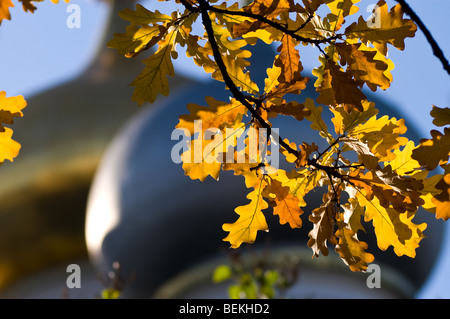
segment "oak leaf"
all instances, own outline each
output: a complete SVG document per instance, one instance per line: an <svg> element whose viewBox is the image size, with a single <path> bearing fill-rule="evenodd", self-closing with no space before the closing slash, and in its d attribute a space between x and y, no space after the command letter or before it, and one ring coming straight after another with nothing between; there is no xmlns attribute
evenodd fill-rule
<svg viewBox="0 0 450 319"><path fill-rule="evenodd" d="M313 251L313 256L317 258L321 252L325 256L329 255L328 254L327 240L336 245L336 239L334 235L334 220L336 213L336 203L334 200L334 194L328 193L323 195L323 201L322 205L318 208L314 209L308 219L314 224L313 229L309 232L308 236L310 237L307 244Z"/></svg>
<svg viewBox="0 0 450 319"><path fill-rule="evenodd" d="M331 25L334 23L332 30L337 32L341 27L344 22L345 17L356 13L360 9L353 3L357 3L361 0L335 0L337 1L332 1L327 4L331 11L331 13L327 15L327 19Z"/></svg>
<svg viewBox="0 0 450 319"><path fill-rule="evenodd" d="M447 163L450 155L450 128L444 128L444 132L443 134L437 130L433 130L430 132L432 137L431 139L422 139L419 146L412 153L412 157L416 160L428 170L430 171L434 169L441 163Z"/></svg>
<svg viewBox="0 0 450 319"><path fill-rule="evenodd" d="M6 160L8 160L12 162L13 160L18 154L21 147L19 143L13 140L12 137L13 132L12 130L8 128L4 128L4 129L0 134L0 165Z"/></svg>
<svg viewBox="0 0 450 319"><path fill-rule="evenodd" d="M153 103L156 99L158 93L168 96L169 94L169 84L166 76L174 76L174 70L171 58L171 53L173 49L173 43L175 36L174 31L167 35L165 40L160 44L159 48L155 53L143 60L145 67L141 74L130 84L135 87L132 97L132 99L141 105L145 102Z"/></svg>
<svg viewBox="0 0 450 319"><path fill-rule="evenodd" d="M247 108L235 99L233 99L228 103L216 100L212 97L207 96L205 99L208 105L209 106L200 106L196 104L190 103L187 106L190 114L183 115L179 116L179 122L176 126L176 128L186 128L192 136L195 132L195 121L201 121L201 135L206 129L213 128L221 128L227 125L230 126L235 123L247 113Z"/></svg>
<svg viewBox="0 0 450 319"><path fill-rule="evenodd" d="M345 105L347 113L349 112L354 108L360 111L363 111L362 101L367 99L360 89L361 83L357 82L351 75L341 69L333 60L327 59L321 56L320 59L322 63L322 66L313 70L313 74L319 78L315 81L316 91L320 94L316 102L329 106L336 106L341 104Z"/></svg>
<svg viewBox="0 0 450 319"><path fill-rule="evenodd" d="M256 0L243 8L243 11L248 12L255 14L264 16L268 19L271 19L279 15L284 12L288 12L291 7L290 1L286 0Z"/></svg>
<svg viewBox="0 0 450 319"><path fill-rule="evenodd" d="M224 151L219 147L223 145L220 140L218 142L202 139L195 139L190 142L188 150L181 155L181 159L183 163L182 167L186 175L194 180L198 179L203 182L209 175L215 179L218 180L222 164L222 163L216 159L220 152ZM205 149L209 145L211 149L205 153Z"/></svg>
<svg viewBox="0 0 450 319"><path fill-rule="evenodd" d="M359 240L356 234L344 221L343 214L338 214L340 215L336 222L338 229L335 234L339 241L335 248L335 250L340 256L346 265L348 265L351 270L355 272L358 271L365 271L370 263L374 261L374 256L366 251L368 247L367 243Z"/></svg>
<svg viewBox="0 0 450 319"><path fill-rule="evenodd" d="M281 45L276 50L281 53L275 60L274 65L281 68L281 72L278 78L278 82L283 83L288 83L297 78L299 74L303 69L300 60L300 56L299 52L296 48L297 43L292 37L288 35L284 35L281 41Z"/></svg>
<svg viewBox="0 0 450 319"><path fill-rule="evenodd" d="M246 205L237 207L235 211L240 217L233 223L226 223L222 225L223 230L230 233L222 240L230 242L232 248L238 248L243 243L253 243L256 239L257 231L268 231L268 226L262 210L267 209L269 204L263 199L262 192L266 184L265 180L260 179L259 185L246 196L250 199L250 203Z"/></svg>
<svg viewBox="0 0 450 319"><path fill-rule="evenodd" d="M352 132L352 136L356 136L361 141L367 144L371 152L381 160L386 161L394 159L395 157L393 150L397 149L407 143L408 139L399 135L405 134L407 129L405 125L404 119L397 120L396 118L390 118L386 115L378 119L375 115L364 123L358 125Z"/></svg>
<svg viewBox="0 0 450 319"><path fill-rule="evenodd" d="M131 10L133 9L126 8L120 12L119 11L119 16L123 19L127 21L131 22L132 25L141 26L145 26L151 24L155 25L158 23L165 22L167 23L172 21L171 17L165 14L163 14L156 10L153 12L147 9L140 4L136 4L136 10Z"/></svg>
<svg viewBox="0 0 450 319"><path fill-rule="evenodd" d="M27 103L23 97L24 96L6 97L6 91L0 91L0 132L4 132L4 128L1 123L8 124L13 124L14 117L22 117L23 115L22 110L26 107Z"/></svg>
<svg viewBox="0 0 450 319"><path fill-rule="evenodd" d="M340 63L343 66L347 65L346 72L354 77L358 81L364 82L372 91L376 91L377 87L386 90L390 85L390 79L385 74L389 67L388 64L380 60L376 60L375 58L377 51L364 46L360 43L355 44L337 43L335 46L341 57Z"/></svg>
<svg viewBox="0 0 450 319"><path fill-rule="evenodd" d="M435 195L432 199L432 203L436 205L436 219L442 218L444 220L448 220L450 217L450 173L448 173L441 178L434 188L441 191L440 193Z"/></svg>
<svg viewBox="0 0 450 319"><path fill-rule="evenodd" d="M312 113L310 111L305 109L303 104L293 101L289 102L280 104L274 104L268 103L268 108L269 112L275 112L273 113L294 117L296 120L301 121L306 117L304 116L308 116Z"/></svg>
<svg viewBox="0 0 450 319"><path fill-rule="evenodd" d="M321 137L326 138L328 142L331 142L333 138L331 134L328 132L328 128L322 117L323 106L319 105L316 106L313 100L307 97L304 104L304 109L310 112L310 115L304 117L311 122L311 129L318 131Z"/></svg>
<svg viewBox="0 0 450 319"><path fill-rule="evenodd" d="M378 247L382 250L386 250L389 246L393 246L395 253L399 256L405 255L414 258L420 241L424 238L423 232L427 225L424 223L417 225L412 222L415 214L400 213L394 209L383 207L376 196L369 201L364 194L359 191L356 196L361 206L365 207L365 221L367 222L372 221L376 235Z"/></svg>
<svg viewBox="0 0 450 319"><path fill-rule="evenodd" d="M303 211L299 206L299 199L290 193L290 188L282 185L282 183L275 179L271 179L269 184L264 188L263 193L264 197L269 198L269 205L273 207L273 214L278 215L280 220L280 224L283 225L289 222L290 228L300 228L302 225L302 221L300 217L303 213Z"/></svg>
<svg viewBox="0 0 450 319"><path fill-rule="evenodd" d="M114 34L114 38L107 43L108 47L116 49L118 53L127 57L134 57L142 51L147 49L151 47L161 40L167 30L167 29L161 26L145 26L139 27L135 25L130 25L126 27L126 33L121 34L117 33Z"/></svg>
<svg viewBox="0 0 450 319"><path fill-rule="evenodd" d="M0 1L0 23L5 19L10 20L11 18L10 12L9 9L10 7L14 7L14 5L11 0L4 0Z"/></svg>
<svg viewBox="0 0 450 319"><path fill-rule="evenodd" d="M347 108L341 105L339 106L330 108L334 116L331 120L334 125L336 134L341 135L346 133L351 134L356 127L360 124L364 123L370 118L378 114L378 111L375 107L375 103L373 102L363 101L362 105L363 107L363 111L352 110L350 113L346 111Z"/></svg>
<svg viewBox="0 0 450 319"><path fill-rule="evenodd" d="M416 147L413 141L408 141L402 150L398 149L394 150L395 159L391 161L385 163L385 166L389 165L396 174L401 175L411 175L414 171L420 167L420 164L416 160L412 158L412 153Z"/></svg>
<svg viewBox="0 0 450 319"><path fill-rule="evenodd" d="M400 50L403 50L405 46L404 41L406 37L414 37L417 28L412 20L403 18L403 12L402 7L399 3L388 12L388 6L385 1L382 0L377 3L376 8L377 19L381 25L378 26L368 25L362 16L360 16L357 22L355 22L346 28L345 33L348 39L358 38L366 44L369 42L373 44L373 46L385 56L387 55L387 45L388 43Z"/></svg>
<svg viewBox="0 0 450 319"><path fill-rule="evenodd" d="M433 124L437 126L441 126L450 125L450 108L440 108L436 106L433 105L432 111L430 113L433 118Z"/></svg>
<svg viewBox="0 0 450 319"><path fill-rule="evenodd" d="M20 144L13 140L12 137L13 131L9 128L3 126L3 124L13 124L14 117L19 117L23 116L22 110L26 107L27 104L23 96L6 97L6 91L0 91L0 164L7 160L12 161L18 155L20 148Z"/></svg>

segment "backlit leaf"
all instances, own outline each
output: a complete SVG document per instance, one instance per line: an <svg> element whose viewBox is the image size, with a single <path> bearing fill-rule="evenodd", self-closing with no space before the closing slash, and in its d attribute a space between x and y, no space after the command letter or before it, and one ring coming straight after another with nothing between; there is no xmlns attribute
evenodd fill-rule
<svg viewBox="0 0 450 319"><path fill-rule="evenodd" d="M243 243L253 243L256 239L257 231L268 231L268 226L262 210L268 208L267 202L263 199L262 192L266 183L263 179L260 179L259 185L251 192L246 197L252 201L247 205L236 207L235 212L240 216L236 222L223 224L223 230L229 233L227 237L222 240L230 242L232 248L238 248Z"/></svg>
<svg viewBox="0 0 450 319"><path fill-rule="evenodd" d="M341 259L347 264L352 271L365 271L370 263L374 261L374 256L366 251L368 247L367 243L360 241L357 237L356 233L350 228L348 228L344 221L342 216L338 217L337 225L338 229L335 235L339 240L339 241L335 248L336 252L340 255Z"/></svg>
<svg viewBox="0 0 450 319"><path fill-rule="evenodd" d="M379 22L379 26L375 25L368 25L362 16L359 17L358 22L356 22L347 27L345 31L346 36L350 39L355 38L360 38L363 43L371 42L376 49L386 56L387 54L387 44L391 44L399 50L403 50L405 46L404 41L406 37L414 37L417 28L412 20L403 18L403 11L401 5L397 4L388 11L388 6L385 1L381 0L376 4L376 18Z"/></svg>
<svg viewBox="0 0 450 319"><path fill-rule="evenodd" d="M273 206L273 211L274 215L278 215L280 220L280 224L284 225L288 222L291 228L300 228L302 225L302 221L299 215L303 214L303 210L299 206L299 199L291 194L290 193L290 188L286 186L282 186L281 182L274 179L271 179L269 184L265 188L263 192L265 197L270 199L269 205Z"/></svg>

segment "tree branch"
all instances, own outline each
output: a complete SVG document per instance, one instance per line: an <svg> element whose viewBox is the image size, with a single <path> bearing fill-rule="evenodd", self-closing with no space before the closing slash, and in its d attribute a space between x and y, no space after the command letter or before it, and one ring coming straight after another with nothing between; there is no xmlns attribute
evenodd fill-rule
<svg viewBox="0 0 450 319"><path fill-rule="evenodd" d="M298 157L300 152L290 147L287 143L283 141L282 137L273 133L270 126L260 115L257 110L261 105L262 101L251 97L247 97L240 91L231 78L228 73L227 68L224 62L218 45L216 41L211 19L209 16L208 10L212 8L206 0L198 0L203 24L205 28L213 53L214 58L221 73L226 86L227 86L234 98L244 105L250 112L253 118L257 120L263 128L266 128L268 136L272 135L277 140L280 145L290 153ZM333 176L338 178L342 178L341 174L338 173L338 169L342 167L336 167L324 166L318 163L316 158L312 160L308 160L308 165L326 172L328 176ZM329 149L339 142L340 136L327 149ZM249 101L250 100L257 105L256 109Z"/></svg>
<svg viewBox="0 0 450 319"><path fill-rule="evenodd" d="M262 127L267 129L268 135L269 137L272 133L271 128L269 124L261 117L252 105L248 101L245 96L237 87L229 75L226 66L223 61L217 42L216 42L211 20L209 16L208 9L211 8L207 0L199 0L200 7L201 11L202 21L208 36L209 41L212 49L214 58L218 66L223 78L226 85L232 93L233 97L240 102L249 110L253 117L260 123ZM293 149L278 136L278 143L289 152L297 156L299 152Z"/></svg>
<svg viewBox="0 0 450 319"><path fill-rule="evenodd" d="M448 61L445 57L444 54L430 32L421 20L408 4L407 4L405 0L396 0L402 7L403 11L411 17L412 19L418 26L424 34L427 40L431 46L434 54L441 62L444 68L450 76L450 65Z"/></svg>
<svg viewBox="0 0 450 319"><path fill-rule="evenodd" d="M265 23L278 30L290 36L294 39L300 41L313 44L329 43L341 37L341 35L337 35L327 38L321 40L317 39L310 39L301 36L295 33L304 27L304 24L296 30L290 30L286 28L280 24L266 18L264 16L255 14L250 12L240 11L232 11L219 8L211 6L208 2L206 9L215 12L225 14L242 16L252 18L261 22ZM312 19L308 18L307 23Z"/></svg>

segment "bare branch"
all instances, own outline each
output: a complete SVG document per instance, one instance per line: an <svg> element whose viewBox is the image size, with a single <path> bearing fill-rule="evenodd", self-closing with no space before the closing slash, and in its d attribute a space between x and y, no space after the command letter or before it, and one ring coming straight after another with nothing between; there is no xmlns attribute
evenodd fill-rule
<svg viewBox="0 0 450 319"><path fill-rule="evenodd" d="M396 0L402 7L403 11L411 17L412 19L423 32L427 40L431 46L434 54L441 62L444 68L450 76L450 65L448 61L445 57L444 54L430 32L421 20L408 4L407 4L405 0Z"/></svg>

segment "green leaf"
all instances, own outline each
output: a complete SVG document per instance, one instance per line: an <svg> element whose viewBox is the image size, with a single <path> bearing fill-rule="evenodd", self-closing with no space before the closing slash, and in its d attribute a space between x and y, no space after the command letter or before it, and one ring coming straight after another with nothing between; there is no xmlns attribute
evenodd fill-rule
<svg viewBox="0 0 450 319"><path fill-rule="evenodd" d="M232 269L227 265L220 265L214 270L212 278L213 282L218 283L222 282L231 278L232 274Z"/></svg>

